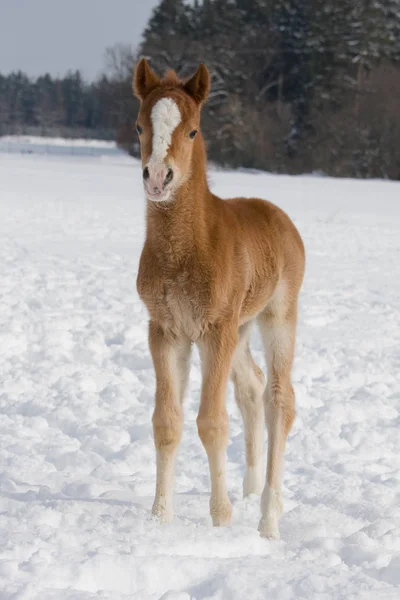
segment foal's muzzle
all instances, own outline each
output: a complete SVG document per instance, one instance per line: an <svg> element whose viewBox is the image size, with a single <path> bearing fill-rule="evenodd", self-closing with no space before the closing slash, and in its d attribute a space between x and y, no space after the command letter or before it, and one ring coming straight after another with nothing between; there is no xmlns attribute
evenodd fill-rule
<svg viewBox="0 0 400 600"><path fill-rule="evenodd" d="M169 191L168 187L173 179L174 175L173 169L163 164L159 165L160 164L152 165L150 162L143 170L143 178L145 190L149 198L153 200L162 199L166 196Z"/></svg>

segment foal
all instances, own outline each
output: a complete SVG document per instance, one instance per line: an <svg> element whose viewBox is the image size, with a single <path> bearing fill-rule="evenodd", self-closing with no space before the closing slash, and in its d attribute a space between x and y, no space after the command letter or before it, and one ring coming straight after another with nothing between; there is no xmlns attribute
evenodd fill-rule
<svg viewBox="0 0 400 600"><path fill-rule="evenodd" d="M191 347L196 342L200 353L203 377L200 406L197 422L199 435L207 453L211 478L210 512L214 526L227 526L230 522L232 510L225 483L226 448L228 441L228 417L225 404L226 388L230 373L234 383L236 400L244 421L246 453L246 470L243 486L243 494L262 494L259 530L263 537L279 538L278 520L281 512L281 480L285 442L295 416L293 390L290 377L294 351L298 295L304 272L304 247L298 232L286 213L265 200L236 198L223 201L210 192L206 177L206 155L200 127L200 110L210 91L210 75L203 63L189 80L181 81L172 70L161 80L143 58L136 66L133 83L134 94L142 101L136 125L141 145L144 190L147 200L147 235L140 261L137 289L149 312L149 343L156 374L156 393L153 423L157 460L157 479L153 513L163 523L173 519L172 497L175 459L183 424L182 402L188 378ZM254 362L249 349L250 323L257 320L265 346L268 375L266 388L263 374ZM268 461L265 487L263 488L263 400L268 433Z"/></svg>

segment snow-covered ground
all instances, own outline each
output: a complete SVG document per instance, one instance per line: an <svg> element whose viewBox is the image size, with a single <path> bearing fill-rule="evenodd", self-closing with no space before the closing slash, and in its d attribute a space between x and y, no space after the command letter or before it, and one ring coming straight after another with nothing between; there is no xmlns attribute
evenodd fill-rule
<svg viewBox="0 0 400 600"><path fill-rule="evenodd" d="M0 154L0 600L160 600L362 599L388 600L400 598L400 184L376 181L362 182L312 177L293 177L213 171L211 186L220 195L255 195L271 199L289 212L302 233L307 251L307 271L301 302L294 380L297 397L297 418L287 446L284 485L285 510L281 522L281 542L269 542L258 536L259 498L241 499L244 462L242 425L229 388L230 433L228 483L235 511L230 529L212 529L208 512L209 477L205 453L197 436L195 420L199 397L200 374L198 356L194 357L183 438L177 468L174 525L159 527L149 516L156 477L151 422L155 381L147 344L147 315L136 293L135 282L144 229L144 204L139 163L125 159L69 158ZM258 362L262 365L261 342L255 334L253 344Z"/></svg>

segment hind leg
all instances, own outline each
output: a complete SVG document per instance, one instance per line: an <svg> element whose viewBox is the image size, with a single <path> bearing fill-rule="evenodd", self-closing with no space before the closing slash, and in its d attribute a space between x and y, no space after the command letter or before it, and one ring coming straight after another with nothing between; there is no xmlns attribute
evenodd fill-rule
<svg viewBox="0 0 400 600"><path fill-rule="evenodd" d="M245 497L252 493L260 495L263 487L263 470L262 459L264 426L263 403L262 398L265 385L265 379L263 373L255 363L251 354L249 346L250 323L239 328L239 341L233 358L231 375L235 390L235 398L243 418L246 450L246 471L243 483L243 496Z"/></svg>
<svg viewBox="0 0 400 600"><path fill-rule="evenodd" d="M261 500L261 519L259 525L260 534L264 537L279 539L279 532L278 521L282 511L281 486L284 452L287 437L295 417L295 401L293 388L291 382L291 370L294 352L296 319L296 304L292 308L284 313L277 311L273 313L267 309L259 318L259 323L265 347L268 371L267 384L264 396L265 415L268 433L268 442L267 477Z"/></svg>

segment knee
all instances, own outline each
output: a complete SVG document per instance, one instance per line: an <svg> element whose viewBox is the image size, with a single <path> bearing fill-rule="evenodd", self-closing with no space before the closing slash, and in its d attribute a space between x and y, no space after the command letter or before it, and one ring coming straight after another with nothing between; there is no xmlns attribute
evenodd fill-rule
<svg viewBox="0 0 400 600"><path fill-rule="evenodd" d="M277 419L281 420L286 435L288 434L295 419L295 397L292 385L290 384L286 390L267 388L265 392L265 409L267 425L268 427L273 424Z"/></svg>
<svg viewBox="0 0 400 600"><path fill-rule="evenodd" d="M247 381L238 381L234 379L235 393L235 397L238 405L243 415L243 411L253 414L255 412L262 411L263 400L262 400L265 387L264 381L260 378L256 377L254 373ZM262 373L260 374L264 377Z"/></svg>
<svg viewBox="0 0 400 600"><path fill-rule="evenodd" d="M231 372L231 378L234 384L235 390L238 397L242 396L255 398L257 402L260 399L265 388L265 377L261 369L254 363L253 363L250 368L245 370L234 367Z"/></svg>
<svg viewBox="0 0 400 600"><path fill-rule="evenodd" d="M202 442L205 447L213 447L226 446L228 441L229 420L226 412L218 416L205 416L199 415L197 419L197 424L199 436Z"/></svg>
<svg viewBox="0 0 400 600"><path fill-rule="evenodd" d="M165 411L160 411L156 409L153 415L153 428L155 445L157 449L165 448L167 447L174 448L179 444L181 436L183 419L182 415L176 410Z"/></svg>

